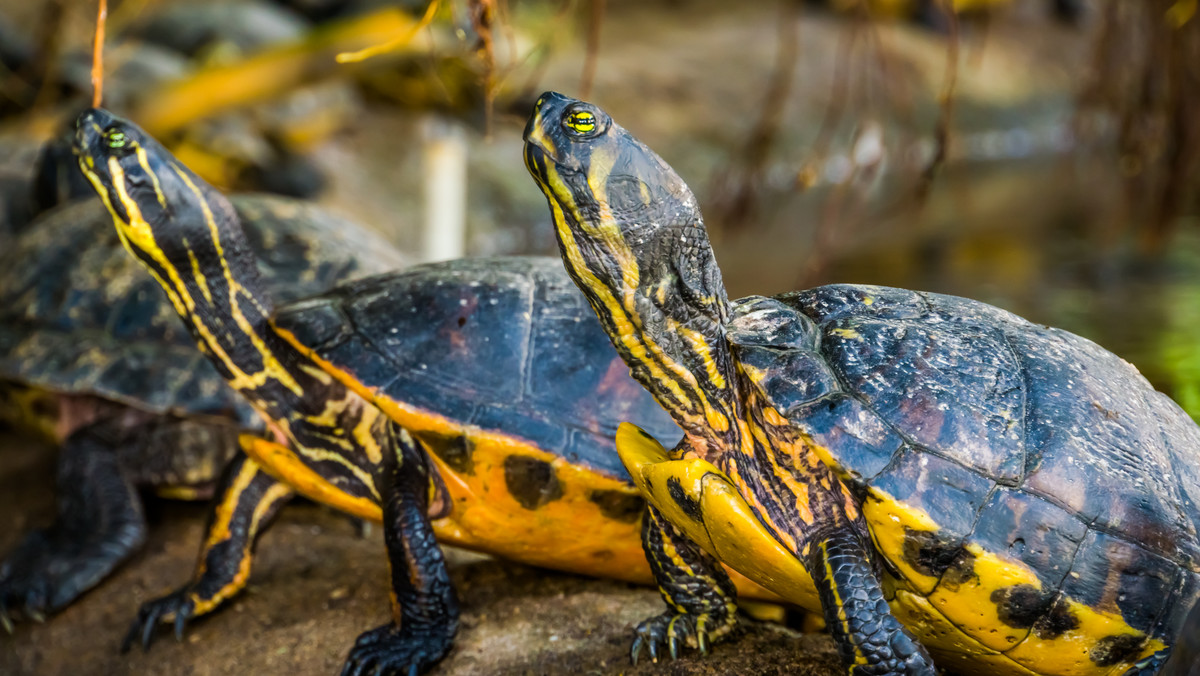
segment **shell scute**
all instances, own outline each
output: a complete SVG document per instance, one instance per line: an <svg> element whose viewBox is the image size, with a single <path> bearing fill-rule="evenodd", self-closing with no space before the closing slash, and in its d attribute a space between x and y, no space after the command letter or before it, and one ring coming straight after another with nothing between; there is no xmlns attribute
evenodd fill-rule
<svg viewBox="0 0 1200 676"><path fill-rule="evenodd" d="M822 350L848 389L911 441L997 480L1014 486L1021 479L1024 466L1023 397L1020 366L999 330L902 321L844 319L823 324Z"/></svg>
<svg viewBox="0 0 1200 676"><path fill-rule="evenodd" d="M825 323L855 317L881 319L920 319L928 313L928 305L924 296L918 292L888 287L861 285L838 284L824 286L802 291L782 294L776 298L792 306L819 323Z"/></svg>
<svg viewBox="0 0 1200 676"><path fill-rule="evenodd" d="M279 311L272 320L276 326L293 334L300 343L315 349L327 349L349 336L351 332L347 319L336 304L328 299L321 298L310 301L305 301L286 306Z"/></svg>
<svg viewBox="0 0 1200 676"><path fill-rule="evenodd" d="M825 360L812 350L782 349L752 345L734 345L733 354L740 368L749 373L754 382L765 394L777 410L786 416L791 416L793 411L837 391L839 387L836 377Z"/></svg>
<svg viewBox="0 0 1200 676"><path fill-rule="evenodd" d="M816 444L827 450L837 464L856 482L872 479L888 465L905 442L899 434L856 399L843 393L837 393L789 413L789 420L808 435Z"/></svg>
<svg viewBox="0 0 1200 676"><path fill-rule="evenodd" d="M1149 634L1174 590L1179 584L1181 571L1174 563L1144 548L1120 538L1093 530L1087 534L1081 544L1070 573L1064 580L1062 589L1065 594L1091 608L1120 614L1130 628Z"/></svg>
<svg viewBox="0 0 1200 676"><path fill-rule="evenodd" d="M1088 531L1086 525L1076 517L1051 502L1016 489L997 487L980 513L969 542L979 545L982 549L1022 563L1035 572L1041 584L1041 591L1052 600L1072 565L1076 552ZM1034 621L1050 610L1048 604Z"/></svg>
<svg viewBox="0 0 1200 676"><path fill-rule="evenodd" d="M524 396L522 379L517 376L527 355L533 286L522 276L501 271L488 272L469 266L463 269L437 264L418 267L400 274L371 281L372 287L359 286L342 307L358 336L369 341L392 363L394 371L414 374L429 381L431 387L453 388L468 397L475 396L488 400L519 401ZM378 382L379 377L372 373L362 378ZM332 359L335 364L355 364Z"/></svg>
<svg viewBox="0 0 1200 676"><path fill-rule="evenodd" d="M401 272L365 279L314 299L281 309L277 324L358 384L397 404L417 409L412 415L432 415L452 425L517 437L543 450L617 478L628 477L612 447L617 424L630 419L671 444L680 438L679 430L646 390L633 381L593 313L566 274L560 261L535 256L460 260L416 266ZM325 328L306 326L325 323L326 304L337 309ZM327 343L316 338L331 335Z"/></svg>
<svg viewBox="0 0 1200 676"><path fill-rule="evenodd" d="M1010 339L1020 353L1028 378L1027 461L1027 488L1077 513L1083 520L1125 536L1165 556L1178 559L1180 546L1195 550L1195 531L1181 493L1187 483L1172 476L1174 450L1167 445L1160 430L1195 425L1180 412L1172 419L1165 420L1150 386L1131 365L1087 340L1064 332L1040 330L1014 334Z"/></svg>
<svg viewBox="0 0 1200 676"><path fill-rule="evenodd" d="M816 323L780 299L760 296L750 296L732 302L730 319L726 326L727 339L733 344L744 346L750 345L780 348L815 349L819 340L819 331Z"/></svg>

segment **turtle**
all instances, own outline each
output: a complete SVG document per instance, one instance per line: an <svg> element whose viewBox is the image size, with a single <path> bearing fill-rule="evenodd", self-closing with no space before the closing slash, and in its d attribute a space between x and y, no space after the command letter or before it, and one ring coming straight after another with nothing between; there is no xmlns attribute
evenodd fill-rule
<svg viewBox="0 0 1200 676"><path fill-rule="evenodd" d="M107 210L87 183L88 196L47 212L22 229L0 257L0 416L59 444L56 485L57 519L49 528L33 531L0 562L0 623L11 629L10 613L38 620L67 606L140 548L147 529L138 489L146 486L169 498L205 499L228 461L235 456L240 432L263 432L264 424L253 409L227 385L182 328L152 277L124 252ZM357 276L402 266L407 259L378 235L305 202L269 196L239 195L232 198L260 264L258 270L263 283L282 299L310 295ZM280 505L288 495L277 490L271 508ZM79 173L73 155L69 166Z"/></svg>
<svg viewBox="0 0 1200 676"><path fill-rule="evenodd" d="M258 436L242 444L256 473L245 478L260 494L281 485L365 519L381 521L391 569L393 620L361 635L348 654L343 673L416 673L432 666L449 650L457 627L458 605L437 540L539 566L641 583L654 581L640 548L640 523L646 505L616 457L613 438L618 422L631 418L669 439L680 433L663 409L634 381L556 259L540 258L469 259L422 265L358 281L279 308L255 274L240 222L221 193L199 179L140 127L95 108L78 118L75 148L84 170L133 256L153 271L195 339L232 386L259 410L286 445ZM189 618L209 611L244 585L250 565L249 547L207 548L194 582L141 608L126 640L148 646L159 623L173 622L179 636ZM238 521L248 522L260 508L253 500L221 501ZM770 597L766 591L744 582L744 592ZM253 526L240 536L252 541Z"/></svg>
<svg viewBox="0 0 1200 676"><path fill-rule="evenodd" d="M539 98L525 130L525 165L547 198L562 259L636 379L670 412L685 434L670 450L631 424L617 430L617 451L651 506L644 541L669 611L638 626L633 655L728 632L731 589L714 564L718 559L793 602L822 611L850 674L933 674L932 652L944 670L976 674L1149 674L1162 663L1200 592L1200 429L1169 397L1156 391L1133 366L1083 337L1027 321L999 308L959 297L876 286L841 284L729 301L694 195L669 165L594 105L548 91Z"/></svg>

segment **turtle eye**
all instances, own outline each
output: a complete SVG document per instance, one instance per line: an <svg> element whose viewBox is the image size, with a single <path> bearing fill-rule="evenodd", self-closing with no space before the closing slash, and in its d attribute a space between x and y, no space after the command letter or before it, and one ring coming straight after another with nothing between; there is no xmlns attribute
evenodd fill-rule
<svg viewBox="0 0 1200 676"><path fill-rule="evenodd" d="M111 128L106 130L103 137L106 144L109 148L115 150L125 148L129 143L129 138L125 132L117 128Z"/></svg>
<svg viewBox="0 0 1200 676"><path fill-rule="evenodd" d="M596 115L591 112L584 110L577 110L567 113L563 118L563 125L570 133L580 136L586 136L592 134L598 127Z"/></svg>

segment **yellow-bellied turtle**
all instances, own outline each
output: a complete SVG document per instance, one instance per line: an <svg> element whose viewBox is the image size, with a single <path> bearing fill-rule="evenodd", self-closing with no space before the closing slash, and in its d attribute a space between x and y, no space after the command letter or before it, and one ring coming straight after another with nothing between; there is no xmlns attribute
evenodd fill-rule
<svg viewBox="0 0 1200 676"><path fill-rule="evenodd" d="M557 261L529 259L454 261L368 279L274 312L271 296L256 275L240 224L225 198L193 174L139 128L102 110L91 110L78 119L76 145L80 161L133 255L152 270L195 338L230 383L270 420L288 446L250 438L248 467L263 467L243 480L258 492L221 498L231 519L248 521L258 508L254 496L284 482L306 495L365 518L382 520L392 574L393 621L362 635L350 653L344 673L415 673L436 662L448 649L457 627L458 606L435 535L441 540L548 567L641 582L653 581L638 541L644 503L614 457L612 435L621 419L633 418L667 436L679 434L669 418L629 375ZM143 608L130 636L148 643L158 621L174 621L178 633L189 616L206 612L246 584L249 547L209 547L203 556L206 568L194 583ZM210 530L209 543L228 541L219 530ZM240 535L249 543L257 532L251 527Z"/></svg>
<svg viewBox="0 0 1200 676"><path fill-rule="evenodd" d="M1028 322L992 306L960 298L881 287L841 285L729 302L693 194L669 166L594 105L546 92L526 128L526 164L548 198L564 263L632 371L685 430L684 440L667 454L649 435L622 426L617 449L652 506L647 550L672 610L641 625L636 644L676 643L683 628L703 634L733 622L711 554L791 600L822 609L851 674L933 673L933 666L907 632L929 647L944 668L965 673L1090 674L1149 673L1165 657L1200 590L1200 429L1171 399L1156 391L1131 365L1081 337Z"/></svg>
<svg viewBox="0 0 1200 676"><path fill-rule="evenodd" d="M0 563L0 624L9 625L9 611L34 619L59 610L95 584L140 546L147 530L137 489L149 485L165 495L188 498L203 496L236 450L238 433L263 429L263 422L199 352L153 279L122 250L108 212L90 189L88 198L49 212L25 227L0 256L0 416L40 431L61 445L57 471L57 519L50 528L34 531ZM338 282L399 266L404 260L381 238L315 207L292 200L262 196L236 196L232 201L244 224L263 284L281 297L294 298L326 290ZM272 495L278 506L287 495L281 491Z"/></svg>

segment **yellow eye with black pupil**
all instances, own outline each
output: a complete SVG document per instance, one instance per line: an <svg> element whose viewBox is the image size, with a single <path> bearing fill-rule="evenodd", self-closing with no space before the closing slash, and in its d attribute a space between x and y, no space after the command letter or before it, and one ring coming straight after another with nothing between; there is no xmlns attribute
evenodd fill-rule
<svg viewBox="0 0 1200 676"><path fill-rule="evenodd" d="M104 138L107 145L112 149L117 149L122 148L129 142L126 134L119 130L111 130L105 133Z"/></svg>
<svg viewBox="0 0 1200 676"><path fill-rule="evenodd" d="M576 111L568 115L564 121L565 126L572 131L579 134L586 134L595 130L596 126L596 118L594 114L584 111Z"/></svg>

